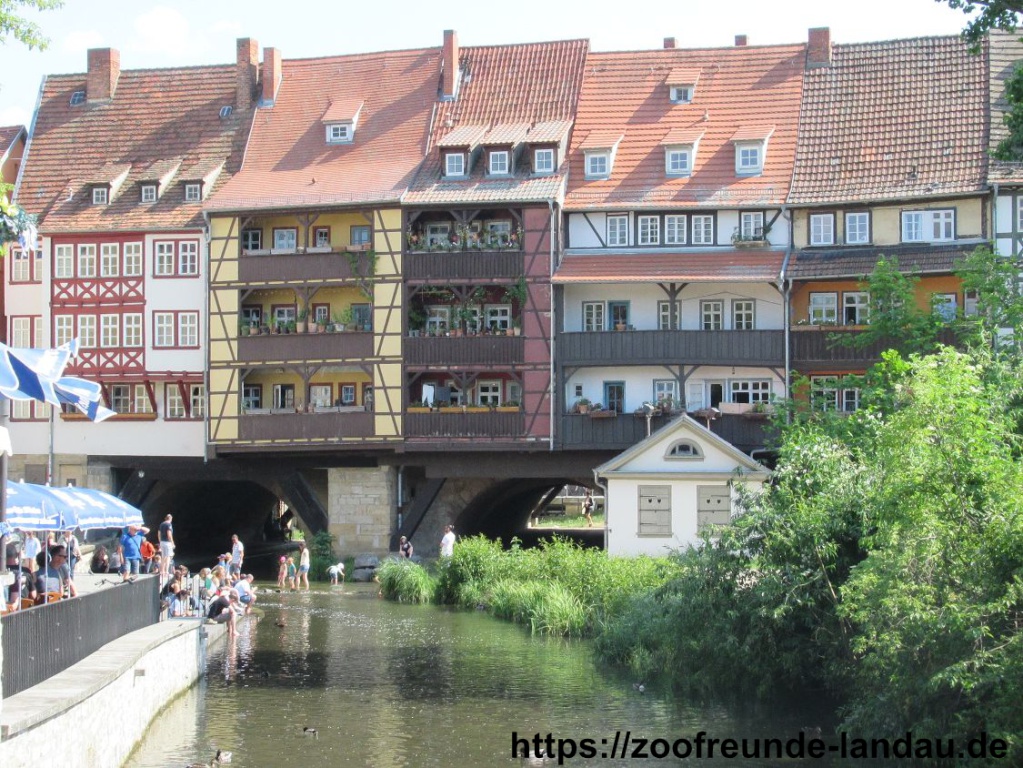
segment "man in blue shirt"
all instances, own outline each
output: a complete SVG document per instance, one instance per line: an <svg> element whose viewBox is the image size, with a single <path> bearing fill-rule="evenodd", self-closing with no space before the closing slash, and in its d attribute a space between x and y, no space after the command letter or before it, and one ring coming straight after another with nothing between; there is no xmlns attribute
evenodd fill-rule
<svg viewBox="0 0 1023 768"><path fill-rule="evenodd" d="M139 527L130 524L127 529L122 535L119 542L119 550L122 562L121 570L124 581L130 580L134 581L140 571L142 559L141 550L142 541L149 530L145 526Z"/></svg>

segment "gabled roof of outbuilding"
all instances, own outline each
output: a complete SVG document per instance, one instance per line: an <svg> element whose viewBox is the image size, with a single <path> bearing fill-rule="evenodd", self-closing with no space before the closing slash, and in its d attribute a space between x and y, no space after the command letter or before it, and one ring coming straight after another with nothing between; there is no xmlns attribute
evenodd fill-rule
<svg viewBox="0 0 1023 768"><path fill-rule="evenodd" d="M987 155L985 119L988 99L985 55L971 55L959 35L832 46L832 64L805 72L803 107L789 203L812 204L890 200L906 197L941 196L979 192L984 189Z"/></svg>
<svg viewBox="0 0 1023 768"><path fill-rule="evenodd" d="M252 113L235 109L227 118L220 117L221 107L236 104L236 67L232 65L160 69L120 70L113 99L103 103L70 105L72 93L86 90L86 73L50 76L45 81L18 190L18 202L28 212L39 215L41 232L167 229L199 227L203 222L200 202L185 203L183 192L166 191L157 202L140 204L140 183L153 181L153 167L169 160L191 166L211 162L227 165L219 183L240 166ZM128 168L128 176L108 205L92 205L87 184L109 182L110 171ZM171 186L182 179L173 176Z"/></svg>
<svg viewBox="0 0 1023 768"><path fill-rule="evenodd" d="M17 125L15 126L0 126L0 159L4 158L21 135L25 133L25 126ZM3 180L7 183L14 183L14 179Z"/></svg>
<svg viewBox="0 0 1023 768"><path fill-rule="evenodd" d="M572 141L570 182L565 204L566 209L580 210L625 205L636 208L651 207L780 204L788 194L795 145L806 45L746 46L715 49L671 49L589 54L587 62ZM731 141L741 126L774 126L762 175L737 177L735 171L735 148ZM687 177L668 177L665 172L663 137L673 131L703 132L692 174ZM582 150L594 142L593 135L622 135L609 180L586 180ZM671 79L681 77L697 80L692 102L671 103L669 89Z"/></svg>

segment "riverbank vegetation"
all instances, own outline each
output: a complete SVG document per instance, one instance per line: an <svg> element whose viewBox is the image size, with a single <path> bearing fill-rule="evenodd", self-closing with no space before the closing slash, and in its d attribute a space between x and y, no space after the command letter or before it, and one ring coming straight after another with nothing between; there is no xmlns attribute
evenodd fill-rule
<svg viewBox="0 0 1023 768"><path fill-rule="evenodd" d="M522 549L515 541L510 549L504 550L499 542L479 536L460 539L452 557L437 561L433 575L418 564L396 560L384 562L377 572L385 598L406 602L433 602L486 611L498 617L523 624L536 634L579 637L596 635L611 618L624 612L632 601L664 584L678 572L675 562L667 558L609 558L603 550L583 548L572 542L556 538L532 549Z"/></svg>

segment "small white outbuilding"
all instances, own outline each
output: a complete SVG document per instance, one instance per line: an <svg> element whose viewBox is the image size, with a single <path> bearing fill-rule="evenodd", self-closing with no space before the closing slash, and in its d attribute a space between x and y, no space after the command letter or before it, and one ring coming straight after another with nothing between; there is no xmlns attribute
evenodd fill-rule
<svg viewBox="0 0 1023 768"><path fill-rule="evenodd" d="M688 416L682 415L621 454L596 468L595 476L606 483L607 548L610 555L661 555L699 542L699 534L705 527L728 525L736 507L738 484L744 484L751 490L758 490L769 477L768 469Z"/></svg>

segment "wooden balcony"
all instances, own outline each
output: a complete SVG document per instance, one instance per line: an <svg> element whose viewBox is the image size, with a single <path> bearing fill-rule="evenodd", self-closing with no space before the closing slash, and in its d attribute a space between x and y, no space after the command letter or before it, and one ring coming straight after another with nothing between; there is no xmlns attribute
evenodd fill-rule
<svg viewBox="0 0 1023 768"><path fill-rule="evenodd" d="M333 333L278 334L251 336L239 336L238 341L238 362L257 363L268 361L305 360L345 360L364 359L373 355L373 332L341 332Z"/></svg>
<svg viewBox="0 0 1023 768"><path fill-rule="evenodd" d="M561 418L560 448L568 449L624 450L647 438L646 418L629 413L608 417L595 417L591 414L568 414ZM750 419L741 415L722 415L711 423L711 431L746 452L765 446L766 430L771 424L767 421ZM650 418L650 429L651 433L666 425L675 415L668 417L658 414ZM703 420L696 419L702 425L707 426Z"/></svg>
<svg viewBox="0 0 1023 768"><path fill-rule="evenodd" d="M838 327L821 326L794 326L791 335L791 364L793 368L802 372L824 371L850 369L865 369L880 361L883 352L893 347L891 340L874 342L865 347L858 348L842 342L844 337L855 337L863 334L862 330ZM939 333L939 340L945 344L954 345L956 341L954 332L950 328Z"/></svg>
<svg viewBox="0 0 1023 768"><path fill-rule="evenodd" d="M443 337L410 337L405 340L404 355L406 365L415 366L503 366L521 364L524 360L525 339L520 336L477 335L477 336Z"/></svg>
<svg viewBox="0 0 1023 768"><path fill-rule="evenodd" d="M525 432L525 420L523 412L454 412L433 411L426 413L407 412L404 417L404 432L406 437L448 438L461 437L472 437L484 439L499 438L503 439L523 437Z"/></svg>
<svg viewBox="0 0 1023 768"><path fill-rule="evenodd" d="M561 363L571 366L584 366L618 364L648 365L662 364L667 360L706 365L741 365L756 366L784 364L784 332L780 330L724 331L691 331L628 330L599 332L566 332L558 336L558 356Z"/></svg>
<svg viewBox="0 0 1023 768"><path fill-rule="evenodd" d="M425 252L413 251L405 254L403 267L406 280L412 282L442 283L456 281L475 281L514 280L524 274L525 268L524 254L520 251L507 250L503 251L468 250L455 252L435 251Z"/></svg>
<svg viewBox="0 0 1023 768"><path fill-rule="evenodd" d="M239 437L243 440L268 440L301 442L314 440L318 441L353 437L366 438L374 436L374 417L372 413L359 410L341 412L309 413L247 413L240 416Z"/></svg>
<svg viewBox="0 0 1023 768"><path fill-rule="evenodd" d="M269 251L243 252L238 265L240 281L254 283L289 281L337 281L354 278L349 257L356 254L360 259L364 258L361 252L330 251L308 252L279 252Z"/></svg>

